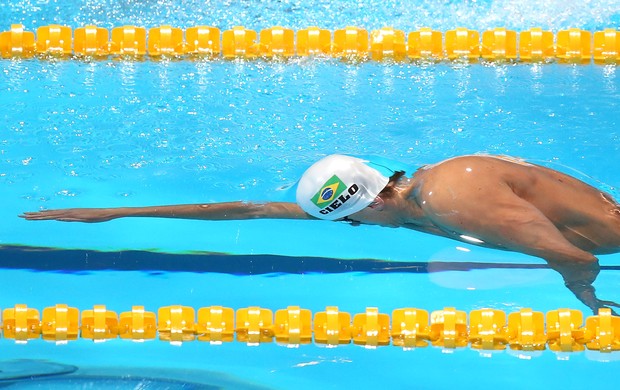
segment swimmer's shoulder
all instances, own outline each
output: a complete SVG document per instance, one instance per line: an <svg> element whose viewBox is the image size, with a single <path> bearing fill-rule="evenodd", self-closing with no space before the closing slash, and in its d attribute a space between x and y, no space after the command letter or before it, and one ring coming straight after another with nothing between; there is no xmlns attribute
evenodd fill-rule
<svg viewBox="0 0 620 390"><path fill-rule="evenodd" d="M513 185L531 185L537 176L536 171L538 167L522 159L508 156L483 154L473 154L454 157L432 165L425 166L415 175L429 190L436 186L444 187L458 185L465 185L464 178L471 178L477 183L487 182L491 183L500 180Z"/></svg>
<svg viewBox="0 0 620 390"><path fill-rule="evenodd" d="M440 185L444 185L451 183L455 180L460 181L464 172L473 172L477 179L487 178L499 176L508 181L521 177L529 177L532 171L539 167L537 165L529 163L523 159L504 155L478 154L472 154L453 157L433 164L428 164L421 167L416 171L412 178L416 186L435 184Z"/></svg>
<svg viewBox="0 0 620 390"><path fill-rule="evenodd" d="M453 159L446 160L446 162L452 160L459 163L474 162L480 162L493 163L497 162L501 163L504 162L524 166L531 167L535 165L530 163L523 158L505 155L497 155L481 153L479 154L465 155L452 158Z"/></svg>
<svg viewBox="0 0 620 390"><path fill-rule="evenodd" d="M493 162L494 156L488 155L462 155L443 160L436 163L431 164L427 164L421 167L416 174L422 174L432 172L437 172L447 170L460 169L461 167L472 166L484 163Z"/></svg>
<svg viewBox="0 0 620 390"><path fill-rule="evenodd" d="M526 170L537 167L537 165L528 162L524 159L505 155L477 154L470 155L464 155L450 158L434 164L423 167L424 170L440 170L435 168L442 168L442 170L457 170L471 168L504 168L501 170L514 171L520 171L524 168L528 168Z"/></svg>

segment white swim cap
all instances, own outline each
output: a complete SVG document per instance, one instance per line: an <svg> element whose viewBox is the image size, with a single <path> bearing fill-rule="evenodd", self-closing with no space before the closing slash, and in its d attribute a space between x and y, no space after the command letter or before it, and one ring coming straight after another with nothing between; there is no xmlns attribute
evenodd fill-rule
<svg viewBox="0 0 620 390"><path fill-rule="evenodd" d="M307 169L299 181L296 194L297 204L307 213L318 218L328 220L334 220L348 216L361 210L373 202L378 194L382 191L389 182L389 178L367 164L369 161L345 155L330 155L320 160Z"/></svg>

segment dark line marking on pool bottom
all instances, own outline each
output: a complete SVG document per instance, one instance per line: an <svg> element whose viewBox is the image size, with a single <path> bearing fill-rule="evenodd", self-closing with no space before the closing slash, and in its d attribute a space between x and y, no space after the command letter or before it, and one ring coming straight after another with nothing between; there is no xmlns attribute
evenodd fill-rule
<svg viewBox="0 0 620 390"><path fill-rule="evenodd" d="M237 275L332 273L362 272L367 273L425 273L449 271L466 271L488 269L545 269L550 268L545 264L470 262L414 262L388 261L372 259L344 259L317 257L296 257L264 254L254 255L234 255L211 253L174 254L132 250L109 252L90 250L62 249L22 246L0 246L0 268L11 269L27 269L37 271L49 271L73 273L104 270L158 272L223 273ZM605 270L620 270L620 266L601 266Z"/></svg>

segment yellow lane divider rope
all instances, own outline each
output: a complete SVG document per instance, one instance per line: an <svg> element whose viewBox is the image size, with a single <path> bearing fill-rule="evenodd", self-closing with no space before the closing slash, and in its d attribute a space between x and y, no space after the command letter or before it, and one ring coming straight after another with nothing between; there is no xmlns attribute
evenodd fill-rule
<svg viewBox="0 0 620 390"><path fill-rule="evenodd" d="M547 348L561 352L577 352L586 349L608 352L620 350L620 317L612 316L611 309L600 309L598 315L588 317L584 326L582 313L578 310L564 309L552 310L545 314L525 308L507 315L504 311L492 309L474 310L467 314L454 308L448 308L430 313L423 309L403 308L394 310L390 316L371 306L355 316L331 306L313 316L309 310L294 306L278 310L273 314L272 310L259 307L242 308L235 311L231 308L218 306L202 307L196 313L194 308L180 305L161 307L156 313L147 311L141 306L133 306L131 311L123 312L119 315L100 304L81 312L64 304L44 308L42 317L37 309L20 304L2 311L2 337L22 343L38 338L62 344L80 338L101 341L118 338L140 341L158 338L173 343L191 342L195 340L217 344L236 340L251 345L274 342L290 345L315 343L333 346L352 343L372 347L391 345L407 348L418 348L430 345L450 349L469 347L484 350L502 350L506 348L523 351L539 351Z"/></svg>
<svg viewBox="0 0 620 390"><path fill-rule="evenodd" d="M221 32L217 27L199 26L182 29L170 26L162 26L148 29L137 26L125 26L113 28L111 34L107 29L90 25L72 30L69 26L53 25L38 27L36 33L25 30L22 24L12 24L10 30L0 33L0 54L2 58L57 57L69 57L106 58L110 56L134 59L149 56L154 58L169 57L185 57L237 59L287 59L293 57L324 56L354 61L440 61L444 60L475 61L503 61L591 63L620 64L620 31L612 28L594 32L574 28L553 32L535 28L520 32L498 27L481 33L463 27L441 33L426 27L409 33L389 27L369 32L360 27L348 27L334 31L313 27L296 31L282 27L271 27L258 32L239 26Z"/></svg>

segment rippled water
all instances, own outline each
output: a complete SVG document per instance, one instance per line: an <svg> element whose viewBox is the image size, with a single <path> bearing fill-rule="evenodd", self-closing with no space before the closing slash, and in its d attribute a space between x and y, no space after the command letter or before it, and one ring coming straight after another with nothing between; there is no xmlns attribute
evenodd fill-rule
<svg viewBox="0 0 620 390"><path fill-rule="evenodd" d="M373 64L349 65L323 60L287 64L259 62L98 62L29 60L0 62L5 129L0 136L1 153L0 180L8 184L53 176L63 179L40 197L71 193L87 178L118 183L180 175L195 183L209 177L210 184L228 191L228 198L271 198L275 189L290 185L317 156L338 152L362 155L386 155L416 167L459 154L476 153L508 154L550 164L562 170L578 170L610 186L619 182L612 157L620 155L617 116L620 83L615 67L552 65L389 65Z"/></svg>
<svg viewBox="0 0 620 390"><path fill-rule="evenodd" d="M228 28L237 25L258 29L279 25L297 29L315 25L330 29L342 28L346 25L355 25L369 29L391 26L406 30L412 30L424 26L445 30L461 26L477 29L500 27L523 29L536 26L554 30L575 27L594 30L617 26L620 21L620 7L617 1L607 0L563 1L557 0L538 2L526 0L513 1L509 0L432 1L360 0L316 0L312 1L290 0L269 1L260 3L250 0L209 0L199 1L153 0L144 1L88 0L67 2L60 0L2 0L0 4L0 19L8 23L22 23L29 28L55 23L77 26L93 24L108 28L129 24L150 27L165 24L184 28L194 25L212 25L221 28Z"/></svg>

